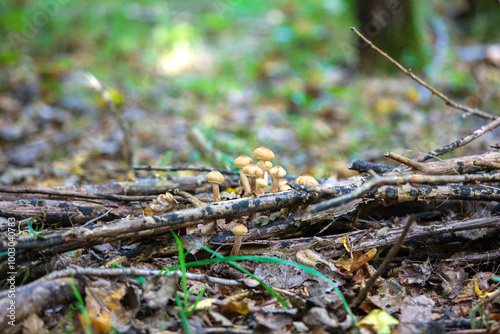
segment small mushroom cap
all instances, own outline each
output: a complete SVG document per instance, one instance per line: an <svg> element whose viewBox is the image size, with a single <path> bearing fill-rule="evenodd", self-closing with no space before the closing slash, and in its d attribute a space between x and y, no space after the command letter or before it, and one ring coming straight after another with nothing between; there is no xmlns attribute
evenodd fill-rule
<svg viewBox="0 0 500 334"><path fill-rule="evenodd" d="M279 191L286 191L292 189L288 184L283 184L283 185L279 187Z"/></svg>
<svg viewBox="0 0 500 334"><path fill-rule="evenodd" d="M254 164L252 164L245 166L242 170L243 174L244 174L249 177L258 178L262 177L263 175L261 168Z"/></svg>
<svg viewBox="0 0 500 334"><path fill-rule="evenodd" d="M294 183L301 185L308 186L312 186L319 185L318 181L312 176L308 174L300 176L299 177L295 179Z"/></svg>
<svg viewBox="0 0 500 334"><path fill-rule="evenodd" d="M218 171L210 171L206 176L206 178L209 183L216 184L222 184L224 181L225 180L223 174Z"/></svg>
<svg viewBox="0 0 500 334"><path fill-rule="evenodd" d="M245 225L241 224L238 224L234 226L231 231L232 231L233 234L237 236L241 236L247 233L248 231L247 227Z"/></svg>
<svg viewBox="0 0 500 334"><path fill-rule="evenodd" d="M253 155L259 160L268 161L274 160L275 156L274 153L267 147L264 146L257 148L253 151Z"/></svg>
<svg viewBox="0 0 500 334"><path fill-rule="evenodd" d="M267 188L268 186L268 184L264 179L260 178L256 180L256 184L257 188Z"/></svg>
<svg viewBox="0 0 500 334"><path fill-rule="evenodd" d="M235 159L234 159L233 163L235 167L240 169L248 165L253 163L253 159L248 156L244 154L241 155Z"/></svg>
<svg viewBox="0 0 500 334"><path fill-rule="evenodd" d="M285 175L286 177L286 173L285 169L280 166L274 166L276 167L272 167L268 172L270 176L271 175L274 179L275 178L279 179L284 177Z"/></svg>
<svg viewBox="0 0 500 334"><path fill-rule="evenodd" d="M265 169L266 171L272 168L273 166L272 162L268 161L265 161Z"/></svg>
<svg viewBox="0 0 500 334"><path fill-rule="evenodd" d="M287 180L285 179L280 179L278 185L280 188L283 186L288 184Z"/></svg>

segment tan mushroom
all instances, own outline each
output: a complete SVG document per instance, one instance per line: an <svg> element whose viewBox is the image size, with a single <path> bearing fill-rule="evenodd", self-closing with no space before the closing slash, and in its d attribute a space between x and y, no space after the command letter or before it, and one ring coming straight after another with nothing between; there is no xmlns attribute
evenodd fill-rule
<svg viewBox="0 0 500 334"><path fill-rule="evenodd" d="M207 181L213 185L213 194L214 200L215 202L219 202L221 201L220 194L219 185L223 183L225 179L223 175L218 171L210 171L206 176Z"/></svg>
<svg viewBox="0 0 500 334"><path fill-rule="evenodd" d="M294 181L294 183L301 185L308 186L314 186L319 185L318 181L311 175L310 174L306 174L296 178Z"/></svg>
<svg viewBox="0 0 500 334"><path fill-rule="evenodd" d="M269 175L271 175L273 182L271 192L277 192L279 188L279 183L280 179L287 175L285 169L280 166L274 166L276 167L272 167L269 171Z"/></svg>
<svg viewBox="0 0 500 334"><path fill-rule="evenodd" d="M254 164L250 164L243 168L243 172L250 180L250 184L251 192L256 192L256 181L257 179L262 177L263 176L263 172L262 171L258 166Z"/></svg>
<svg viewBox="0 0 500 334"><path fill-rule="evenodd" d="M274 160L275 156L274 153L267 147L264 146L256 148L253 152L253 154L258 160L258 161L257 165L262 169L263 173L266 171L266 166L265 162L268 161Z"/></svg>
<svg viewBox="0 0 500 334"><path fill-rule="evenodd" d="M239 169L240 169L240 176L241 184L243 188L244 192L243 191L243 196L248 195L252 192L251 191L248 179L242 171L243 168L248 165L253 163L253 160L249 156L242 154L233 161L234 166Z"/></svg>
<svg viewBox="0 0 500 334"><path fill-rule="evenodd" d="M235 241L233 247L230 253L230 256L237 256L239 252L241 245L243 235L247 233L248 231L247 227L244 227L246 226L242 224L238 224L232 228L232 233L236 236Z"/></svg>
<svg viewBox="0 0 500 334"><path fill-rule="evenodd" d="M268 189L268 183L265 179L261 178L260 178L256 180L256 193L259 195L261 195L265 193Z"/></svg>

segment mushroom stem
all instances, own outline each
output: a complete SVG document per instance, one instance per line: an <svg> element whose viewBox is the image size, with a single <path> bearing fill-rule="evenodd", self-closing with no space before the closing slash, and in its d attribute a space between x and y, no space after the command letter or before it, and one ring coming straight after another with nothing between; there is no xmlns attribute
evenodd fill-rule
<svg viewBox="0 0 500 334"><path fill-rule="evenodd" d="M250 185L251 193L255 193L256 191L256 182L257 178L255 177L250 177Z"/></svg>
<svg viewBox="0 0 500 334"><path fill-rule="evenodd" d="M232 249L230 253L230 256L236 256L238 253L240 249L243 235L247 233L248 231L247 227L245 225L241 224L237 224L237 225L233 227L232 232L236 237L235 242Z"/></svg>
<svg viewBox="0 0 500 334"><path fill-rule="evenodd" d="M235 241L232 249L230 253L230 256L237 256L241 247L242 239L242 235L237 235L235 239Z"/></svg>
<svg viewBox="0 0 500 334"><path fill-rule="evenodd" d="M213 184L213 197L215 202L220 202L221 200L219 186L218 184Z"/></svg>
<svg viewBox="0 0 500 334"><path fill-rule="evenodd" d="M244 175L241 169L240 172L240 177L241 183L243 187L244 191L243 196L251 194L251 189L248 178L247 178L245 174Z"/></svg>
<svg viewBox="0 0 500 334"><path fill-rule="evenodd" d="M272 176L273 181L271 191L273 193L278 191L279 181L281 179L273 177Z"/></svg>

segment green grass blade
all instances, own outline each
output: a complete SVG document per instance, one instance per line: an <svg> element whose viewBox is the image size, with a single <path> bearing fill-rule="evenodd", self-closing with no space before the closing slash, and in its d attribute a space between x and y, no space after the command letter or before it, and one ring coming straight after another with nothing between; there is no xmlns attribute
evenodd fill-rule
<svg viewBox="0 0 500 334"><path fill-rule="evenodd" d="M175 233L176 232L172 231L171 232L175 239L178 245L179 260L180 264L180 269L182 273L182 282L184 298L184 306L186 310L188 307L188 298L187 283L187 279L185 274L186 272L186 268L185 257L183 248L182 243L179 238Z"/></svg>
<svg viewBox="0 0 500 334"><path fill-rule="evenodd" d="M202 289L198 295L194 303L190 308L188 311L188 313L191 313L195 311L197 306L204 294L206 290L207 286L205 283Z"/></svg>
<svg viewBox="0 0 500 334"><path fill-rule="evenodd" d="M190 329L185 311L184 312L184 307L186 307L186 305L183 307L177 292L175 294L175 299L178 307L185 333L190 334Z"/></svg>
<svg viewBox="0 0 500 334"><path fill-rule="evenodd" d="M74 280L74 275L72 275L72 279L71 286L77 300L77 306L80 311L82 314L85 320L85 333L88 334L92 334L92 327L90 317L85 307L85 305L82 297L75 285Z"/></svg>
<svg viewBox="0 0 500 334"><path fill-rule="evenodd" d="M187 263L186 264L186 268L221 262L238 261L254 261L270 263L274 263L294 266L302 270L323 280L332 286L332 287L339 296L348 314L352 317L354 324L357 323L356 319L349 306L338 287L325 276L315 269L304 265L289 261L276 258L268 257L246 256L237 256L233 257L229 257L215 258L208 259ZM176 268L171 268L171 270L176 270Z"/></svg>
<svg viewBox="0 0 500 334"><path fill-rule="evenodd" d="M252 278L259 282L259 284L263 286L267 291L279 301L281 305L287 309L291 309L291 308L286 301L285 301L283 297L282 297L269 286L254 275L234 262L232 261L228 261L228 263L232 265L236 268L248 275ZM195 246L198 246L215 256L216 256L221 259L226 258L221 255L205 246L198 243L196 243Z"/></svg>

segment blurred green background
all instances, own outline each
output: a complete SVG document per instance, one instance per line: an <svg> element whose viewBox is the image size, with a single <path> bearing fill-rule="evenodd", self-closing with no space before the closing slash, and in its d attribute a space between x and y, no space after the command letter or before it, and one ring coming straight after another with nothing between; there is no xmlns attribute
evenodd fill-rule
<svg viewBox="0 0 500 334"><path fill-rule="evenodd" d="M472 131L485 121L463 118L396 70L383 58L368 48L358 49L359 42L349 27L357 27L397 60L454 99L493 113L498 102L498 57L480 48L498 41L500 6L494 1L409 1L277 0L119 1L0 1L0 63L1 69L0 90L27 105L35 101L73 111L73 126L90 126L86 119L102 120L100 113L104 107L98 96L78 83L82 73L91 74L107 88L123 115L132 122L138 145L136 162L175 165L190 163L229 167L231 159L260 145L269 146L277 152L277 161L293 173L313 172L317 177L344 176L350 160L357 158L375 161L386 151L422 153L448 143ZM205 152L189 139L193 131L204 140ZM477 143L471 149L486 150L492 142ZM74 151L63 151L62 155L72 155ZM55 153L45 159L58 159Z"/></svg>

